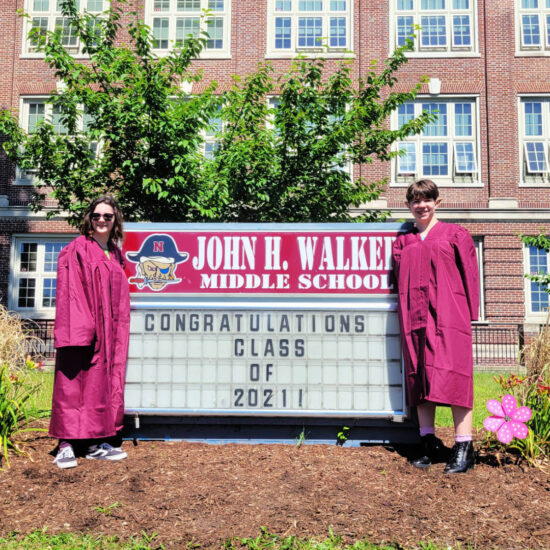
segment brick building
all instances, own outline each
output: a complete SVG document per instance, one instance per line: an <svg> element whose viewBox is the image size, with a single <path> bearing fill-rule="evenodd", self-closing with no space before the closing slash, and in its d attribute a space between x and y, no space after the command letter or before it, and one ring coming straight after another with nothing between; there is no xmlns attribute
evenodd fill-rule
<svg viewBox="0 0 550 550"><path fill-rule="evenodd" d="M536 326L545 319L549 296L523 277L525 272L548 268L548 253L524 247L517 234L535 234L550 227L550 0L391 0L385 3L368 0L137 0L126 5L128 16L136 8L153 30L159 55L175 40L199 29L201 9L211 9L208 45L196 65L204 70L205 82L216 79L224 90L233 75L253 72L260 61L269 60L277 72L285 72L296 54L320 55L316 39L323 36L329 48L321 54L331 63L347 56L352 58L355 78L366 76L372 59L383 60L406 38L413 24L421 27L409 62L399 73L398 88L408 91L423 76L429 78L416 102L400 107L390 123L394 125L426 108L439 111L438 121L422 134L400 145L407 153L391 164L354 167L355 174L374 180L387 176L389 184L377 206L390 208L394 220L409 217L403 205L405 187L415 178L427 176L441 185L443 201L439 218L465 225L476 239L482 276L482 323ZM56 254L71 237L71 231L62 219L46 221L44 213L33 214L27 206L32 188L29 174L21 173L2 156L0 160L0 295L2 303L26 317L52 319L54 311ZM48 110L42 101L57 85L54 76L26 38L27 24L16 12L22 9L30 13L34 25L52 29L60 22L56 0L5 0L0 3L0 73L0 107L18 110L22 126L29 128ZM108 0L80 0L80 5L90 11L105 10ZM78 56L78 45L67 35L67 46Z"/></svg>

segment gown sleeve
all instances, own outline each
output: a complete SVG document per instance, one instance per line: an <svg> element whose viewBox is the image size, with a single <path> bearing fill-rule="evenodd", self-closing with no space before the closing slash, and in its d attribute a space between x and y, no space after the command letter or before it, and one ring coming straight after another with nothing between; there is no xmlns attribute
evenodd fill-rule
<svg viewBox="0 0 550 550"><path fill-rule="evenodd" d="M479 312L479 273L477 257L473 240L471 236L467 230L462 228L457 234L454 242L457 264L463 283L467 299L470 312L470 319L474 321L478 320Z"/></svg>
<svg viewBox="0 0 550 550"><path fill-rule="evenodd" d="M399 273L401 261L401 254L403 246L403 237L399 235L392 245L392 258L394 278L395 283L397 284L399 277Z"/></svg>
<svg viewBox="0 0 550 550"><path fill-rule="evenodd" d="M71 346L88 346L94 343L95 335L95 326L90 289L90 282L85 279L85 253L72 243L61 251L58 260L56 295L56 312L54 334L56 348Z"/></svg>

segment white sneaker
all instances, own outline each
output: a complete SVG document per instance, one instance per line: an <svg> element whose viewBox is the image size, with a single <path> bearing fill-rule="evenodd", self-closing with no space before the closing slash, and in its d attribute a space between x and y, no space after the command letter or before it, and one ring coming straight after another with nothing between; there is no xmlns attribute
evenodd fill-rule
<svg viewBox="0 0 550 550"><path fill-rule="evenodd" d="M109 460L114 461L121 460L127 458L127 453L123 451L118 447L113 447L108 443L104 442L99 445L94 445L90 446L86 455L86 459L105 460Z"/></svg>
<svg viewBox="0 0 550 550"><path fill-rule="evenodd" d="M73 449L71 445L65 445L61 448L60 448L56 456L53 461L53 463L57 464L58 468L64 469L68 468L72 468L77 466L77 461Z"/></svg>

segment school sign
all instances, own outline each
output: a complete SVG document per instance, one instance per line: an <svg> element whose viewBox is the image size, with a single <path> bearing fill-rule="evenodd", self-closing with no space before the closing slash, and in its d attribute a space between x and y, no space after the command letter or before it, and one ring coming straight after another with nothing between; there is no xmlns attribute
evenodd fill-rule
<svg viewBox="0 0 550 550"><path fill-rule="evenodd" d="M399 422L406 418L406 412L395 290L391 275L391 248L401 226L396 224L266 224L128 224L124 253L131 291L132 315L129 358L125 394L128 415L168 415L191 418L237 418L308 419L381 418Z"/></svg>

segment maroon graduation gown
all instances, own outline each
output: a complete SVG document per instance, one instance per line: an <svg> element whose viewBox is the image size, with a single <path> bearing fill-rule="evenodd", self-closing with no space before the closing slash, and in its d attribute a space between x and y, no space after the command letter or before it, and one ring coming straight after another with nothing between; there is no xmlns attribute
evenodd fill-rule
<svg viewBox="0 0 550 550"><path fill-rule="evenodd" d="M124 408L124 386L129 334L130 310L128 281L122 267L122 257L119 250L110 251L110 259L95 240L81 235L63 249L59 255L56 297L56 313L54 333L56 352L55 377L49 435L59 439L90 439L111 437L122 428Z"/></svg>
<svg viewBox="0 0 550 550"><path fill-rule="evenodd" d="M409 405L415 406L426 401L449 405L456 405L471 408L473 404L473 365L471 320L478 320L479 296L479 273L474 243L467 230L459 226L438 221L423 241L416 230L398 236L393 247L393 258L398 290L398 305L408 401Z"/></svg>

